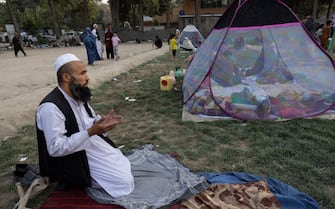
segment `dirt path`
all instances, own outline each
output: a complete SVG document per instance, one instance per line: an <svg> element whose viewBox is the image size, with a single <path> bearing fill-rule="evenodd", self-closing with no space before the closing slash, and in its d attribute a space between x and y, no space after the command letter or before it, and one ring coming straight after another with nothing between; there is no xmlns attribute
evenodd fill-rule
<svg viewBox="0 0 335 209"><path fill-rule="evenodd" d="M55 48L39 49L25 49L28 56L24 57L19 51L19 57L15 57L13 50L5 51L0 51L0 64L1 68L0 85L0 139L7 137L16 132L18 128L28 124L34 124L34 115L36 107L42 98L52 89L57 86L57 82L55 72L53 68L54 61L56 57L64 53L73 53L86 63L87 61L85 46L78 47ZM119 45L119 51L121 59L117 61L105 59L101 61L96 61L93 66L87 66L90 79L90 87L94 88L106 81L134 67L152 59L157 56L162 55L168 51L168 47L165 42L162 49L154 49L151 43L143 43L139 44L131 43L123 43Z"/></svg>

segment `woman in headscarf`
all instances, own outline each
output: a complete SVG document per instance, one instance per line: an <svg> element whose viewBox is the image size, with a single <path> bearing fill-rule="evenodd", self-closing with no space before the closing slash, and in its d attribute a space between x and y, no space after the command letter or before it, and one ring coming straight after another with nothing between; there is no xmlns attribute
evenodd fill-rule
<svg viewBox="0 0 335 209"><path fill-rule="evenodd" d="M89 27L86 27L82 35L84 44L85 44L86 49L87 53L88 61L88 65L93 65L93 64L97 57L99 57L96 46L96 38L91 31Z"/></svg>

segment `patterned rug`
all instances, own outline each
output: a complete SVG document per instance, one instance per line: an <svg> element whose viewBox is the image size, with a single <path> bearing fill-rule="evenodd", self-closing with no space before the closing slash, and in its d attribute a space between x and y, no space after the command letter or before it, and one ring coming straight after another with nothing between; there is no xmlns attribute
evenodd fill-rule
<svg viewBox="0 0 335 209"><path fill-rule="evenodd" d="M118 205L102 204L98 203L92 199L86 194L85 190L76 188L77 189L71 189L64 191L60 191L56 190L52 192L42 204L39 209L123 209L125 208ZM177 204L175 205L170 207L169 209L179 209L179 205Z"/></svg>
<svg viewBox="0 0 335 209"><path fill-rule="evenodd" d="M75 189L71 189L64 191L60 191L56 190L52 192L42 204L39 209L93 209L124 209L123 207L116 205L106 205L98 203L90 198L91 197L88 197L84 189L80 189L76 188Z"/></svg>

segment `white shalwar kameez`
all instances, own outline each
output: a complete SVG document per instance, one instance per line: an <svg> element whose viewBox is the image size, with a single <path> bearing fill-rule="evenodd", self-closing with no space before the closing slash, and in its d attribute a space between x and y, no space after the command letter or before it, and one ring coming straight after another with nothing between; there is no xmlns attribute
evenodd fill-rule
<svg viewBox="0 0 335 209"><path fill-rule="evenodd" d="M90 118L82 102L79 102L70 97L59 88L62 92L73 110L79 127L79 132L76 133L68 137L65 136L66 131L65 126L65 117L55 104L49 102L41 104L37 111L37 124L39 129L44 131L48 151L50 156L56 157L59 156L64 156L78 151L85 150L88 160L91 176L104 190L112 196L115 197L123 196L131 193L134 188L134 179L131 173L131 168L130 163L126 156L124 156L120 150L111 146L100 137L96 135L89 137L88 134L87 129L91 127L94 122L94 118ZM90 107L94 116L95 114L92 108Z"/></svg>
<svg viewBox="0 0 335 209"><path fill-rule="evenodd" d="M103 59L103 56L104 48L102 44L101 40L98 39L98 33L97 35L98 31L95 29L93 29L92 32L96 37L96 48L100 59Z"/></svg>

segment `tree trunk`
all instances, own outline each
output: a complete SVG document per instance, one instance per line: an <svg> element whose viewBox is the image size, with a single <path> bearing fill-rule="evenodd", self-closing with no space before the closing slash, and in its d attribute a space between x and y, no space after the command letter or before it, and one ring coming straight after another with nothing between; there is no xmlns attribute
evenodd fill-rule
<svg viewBox="0 0 335 209"><path fill-rule="evenodd" d="M6 0L7 9L8 13L11 18L12 22L14 26L14 30L19 33L20 31L19 25L15 14L12 7L11 0Z"/></svg>
<svg viewBox="0 0 335 209"><path fill-rule="evenodd" d="M330 14L332 6L333 0L329 0L328 5L327 13L326 17L327 19L326 20L330 19Z"/></svg>
<svg viewBox="0 0 335 209"><path fill-rule="evenodd" d="M144 30L144 22L143 17L144 19L143 14L143 0L139 0L139 13L140 27L140 31L143 32Z"/></svg>
<svg viewBox="0 0 335 209"><path fill-rule="evenodd" d="M55 6L54 0L48 0L52 18L53 28L54 34L55 34L57 39L59 39L61 37L61 33L58 21L56 20L58 20L56 11Z"/></svg>
<svg viewBox="0 0 335 209"><path fill-rule="evenodd" d="M119 0L109 0L110 12L111 12L112 22L112 31L118 31L119 29L120 24L119 15L119 8L120 4Z"/></svg>
<svg viewBox="0 0 335 209"><path fill-rule="evenodd" d="M89 17L88 1L89 0L83 0L83 15L84 21L86 26L91 27L92 27L92 23Z"/></svg>
<svg viewBox="0 0 335 209"><path fill-rule="evenodd" d="M170 1L168 0L167 2L166 17L166 27L169 28L170 27L171 11Z"/></svg>
<svg viewBox="0 0 335 209"><path fill-rule="evenodd" d="M138 5L136 4L131 4L131 12L130 16L131 14L130 21L131 25L136 28L137 23L137 19L138 15L137 16Z"/></svg>
<svg viewBox="0 0 335 209"><path fill-rule="evenodd" d="M200 25L200 16L199 12L200 8L201 0L195 0L195 22L194 24L198 29Z"/></svg>
<svg viewBox="0 0 335 209"><path fill-rule="evenodd" d="M318 0L313 0L313 12L312 17L313 15L313 20L315 20L316 19L317 11Z"/></svg>
<svg viewBox="0 0 335 209"><path fill-rule="evenodd" d="M297 10L299 6L299 2L296 0L287 1L289 0L285 1L285 2L293 11L297 11Z"/></svg>

